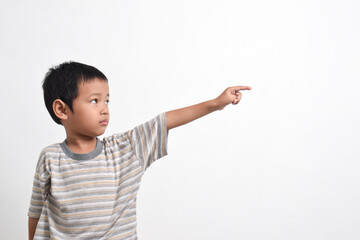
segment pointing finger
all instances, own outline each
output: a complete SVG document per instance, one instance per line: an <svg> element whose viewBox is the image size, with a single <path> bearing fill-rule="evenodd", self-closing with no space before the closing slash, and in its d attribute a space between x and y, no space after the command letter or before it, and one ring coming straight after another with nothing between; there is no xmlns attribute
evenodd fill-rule
<svg viewBox="0 0 360 240"><path fill-rule="evenodd" d="M238 91L243 90L249 90L253 89L249 86L236 86L232 87L232 90Z"/></svg>

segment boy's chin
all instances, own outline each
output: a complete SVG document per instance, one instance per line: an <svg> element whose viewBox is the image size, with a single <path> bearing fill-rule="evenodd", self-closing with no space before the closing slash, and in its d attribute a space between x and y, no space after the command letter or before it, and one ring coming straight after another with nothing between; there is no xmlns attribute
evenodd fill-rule
<svg viewBox="0 0 360 240"><path fill-rule="evenodd" d="M104 130L100 131L96 134L96 137L100 136L104 134L106 129L104 127Z"/></svg>
<svg viewBox="0 0 360 240"><path fill-rule="evenodd" d="M104 134L106 129L107 128L102 128L100 129L96 129L96 131L91 131L90 129L88 130L84 130L80 133L83 137L84 136L92 138L95 138Z"/></svg>
<svg viewBox="0 0 360 240"><path fill-rule="evenodd" d="M101 131L94 133L95 132L86 134L85 135L91 138L95 138L100 136L104 134L105 131Z"/></svg>

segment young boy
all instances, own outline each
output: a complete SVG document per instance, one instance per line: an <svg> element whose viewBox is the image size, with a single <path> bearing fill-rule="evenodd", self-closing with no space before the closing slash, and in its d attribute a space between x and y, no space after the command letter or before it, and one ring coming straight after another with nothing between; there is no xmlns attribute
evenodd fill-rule
<svg viewBox="0 0 360 240"><path fill-rule="evenodd" d="M108 81L104 74L94 67L75 62L66 62L50 69L46 75L43 83L44 97L46 107L55 122L64 126L66 133L66 140L47 147L41 152L34 177L33 190L29 212L29 239L137 239L136 228L136 198L142 176L147 168L156 160L167 155L168 130L190 122L214 111L223 109L228 104L238 104L241 98L240 90L251 90L248 86L229 87L219 96L215 99L184 108L162 113L149 121L136 127L129 131L113 135L100 140L96 137L103 134L109 122L109 92Z"/></svg>

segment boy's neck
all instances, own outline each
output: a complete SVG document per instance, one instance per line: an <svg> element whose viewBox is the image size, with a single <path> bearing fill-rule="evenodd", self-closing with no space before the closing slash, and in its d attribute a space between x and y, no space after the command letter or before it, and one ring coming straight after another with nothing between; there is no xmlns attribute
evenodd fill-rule
<svg viewBox="0 0 360 240"><path fill-rule="evenodd" d="M67 136L66 141L66 143L69 149L73 152L79 154L85 154L93 151L96 147L97 139L96 137L80 138L76 138L69 136Z"/></svg>

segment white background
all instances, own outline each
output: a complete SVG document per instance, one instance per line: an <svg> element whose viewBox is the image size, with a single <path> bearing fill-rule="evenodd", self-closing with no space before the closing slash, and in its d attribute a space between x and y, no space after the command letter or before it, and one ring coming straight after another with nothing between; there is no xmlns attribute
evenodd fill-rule
<svg viewBox="0 0 360 240"><path fill-rule="evenodd" d="M228 86L249 85L254 90L244 92L241 102L170 131L168 145L169 154L150 167L144 176L138 197L138 234L140 240L217 240L222 239L273 240L329 240L360 239L360 147L360 100L360 2L356 0L328 1L323 0L291 1L182 0L74 1L1 1L0 10L1 146L0 177L1 184L0 213L0 239L27 239L27 216L35 167L40 150L50 144L63 141L65 137L64 129L52 121L43 103L41 83L46 72L51 66L71 60L93 65L105 73L109 80L111 99L111 121L105 135L125 131L152 118L162 112L184 107L215 98Z"/></svg>

